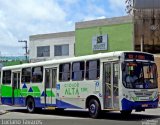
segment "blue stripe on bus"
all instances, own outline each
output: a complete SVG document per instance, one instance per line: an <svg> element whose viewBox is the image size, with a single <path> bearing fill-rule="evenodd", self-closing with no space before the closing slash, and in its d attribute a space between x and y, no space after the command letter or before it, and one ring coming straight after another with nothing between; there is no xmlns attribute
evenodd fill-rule
<svg viewBox="0 0 160 125"><path fill-rule="evenodd" d="M59 108L70 108L83 109L79 107L63 101L59 100L56 99L56 104L47 104L41 103L40 98L38 97L36 98L34 98L35 103L35 107L39 107L43 108L49 106L55 106ZM26 106L26 98L24 97L15 97L14 100L14 105L22 106ZM11 97L1 97L1 103L7 105L13 105L13 98Z"/></svg>
<svg viewBox="0 0 160 125"><path fill-rule="evenodd" d="M25 106L25 98L23 97L15 97L14 100L14 105Z"/></svg>
<svg viewBox="0 0 160 125"><path fill-rule="evenodd" d="M56 102L57 107L60 108L70 108L83 109L79 107L71 104L57 99Z"/></svg>
<svg viewBox="0 0 160 125"><path fill-rule="evenodd" d="M14 98L10 97L1 97L1 103L7 105L12 105L12 99Z"/></svg>
<svg viewBox="0 0 160 125"><path fill-rule="evenodd" d="M123 98L121 102L122 106L122 110L127 110L140 109L138 110L144 109L153 108L157 108L158 106L158 99L154 101L145 101L139 102L141 101L135 102L133 102L128 100L124 98ZM142 107L142 104L146 104L149 106L147 107Z"/></svg>
<svg viewBox="0 0 160 125"><path fill-rule="evenodd" d="M23 97L16 97L15 96L14 101L12 97L1 97L1 103L7 105L13 105L13 101L14 103L14 105L25 106L25 98Z"/></svg>

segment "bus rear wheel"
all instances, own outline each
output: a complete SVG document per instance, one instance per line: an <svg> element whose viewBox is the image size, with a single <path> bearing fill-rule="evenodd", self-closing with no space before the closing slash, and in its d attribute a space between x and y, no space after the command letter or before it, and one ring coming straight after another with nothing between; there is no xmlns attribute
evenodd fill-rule
<svg viewBox="0 0 160 125"><path fill-rule="evenodd" d="M89 102L89 108L88 106L89 110L89 114L91 118L98 118L98 116L99 116L101 111L100 106L100 105L96 99L91 99Z"/></svg>
<svg viewBox="0 0 160 125"><path fill-rule="evenodd" d="M28 98L27 100L27 104L26 104L28 112L31 113L35 112L35 103L33 98Z"/></svg>

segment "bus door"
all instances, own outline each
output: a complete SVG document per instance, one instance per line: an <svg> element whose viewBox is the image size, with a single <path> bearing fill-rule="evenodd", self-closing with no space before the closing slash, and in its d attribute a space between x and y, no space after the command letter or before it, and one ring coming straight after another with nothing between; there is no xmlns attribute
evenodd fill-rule
<svg viewBox="0 0 160 125"><path fill-rule="evenodd" d="M103 75L104 79L105 88L104 93L105 91L104 96L105 94L104 103L104 107L107 109L119 109L119 89L118 85L119 77L119 63L117 62L110 62L108 63L104 63L104 77Z"/></svg>
<svg viewBox="0 0 160 125"><path fill-rule="evenodd" d="M46 105L49 105L56 104L56 89L57 75L57 69L55 68L49 68L45 69L45 92L44 90L45 94L44 98L45 96L45 99L44 100Z"/></svg>
<svg viewBox="0 0 160 125"><path fill-rule="evenodd" d="M20 93L20 72L12 72L12 85L13 91L12 92L12 96L13 100L12 98L12 103L13 105L17 105L20 104L20 96L21 98Z"/></svg>

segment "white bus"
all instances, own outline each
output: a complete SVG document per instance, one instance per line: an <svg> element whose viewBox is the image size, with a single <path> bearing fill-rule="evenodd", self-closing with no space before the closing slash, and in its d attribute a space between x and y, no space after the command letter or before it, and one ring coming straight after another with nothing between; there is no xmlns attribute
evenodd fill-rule
<svg viewBox="0 0 160 125"><path fill-rule="evenodd" d="M156 108L158 107L158 93L157 74L157 70L153 54L131 51L120 51L116 52L103 53L78 57L40 62L27 64L23 64L14 66L3 67L1 73L1 88L0 86L1 103L7 105L26 106L29 112L33 112L40 109L45 108L52 109L50 108L59 109L73 108L80 109L89 109L89 115L93 118L98 117L101 111L104 110L113 111L117 110L124 114L130 114L133 110L140 111L144 111L145 109Z"/></svg>

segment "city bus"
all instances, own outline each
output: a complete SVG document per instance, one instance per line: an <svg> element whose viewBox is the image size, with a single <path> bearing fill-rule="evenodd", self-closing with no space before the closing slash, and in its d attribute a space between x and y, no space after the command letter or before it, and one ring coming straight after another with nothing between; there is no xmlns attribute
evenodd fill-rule
<svg viewBox="0 0 160 125"><path fill-rule="evenodd" d="M131 114L132 110L139 111L145 111L145 109L150 109L158 107L158 94L157 71L156 65L154 61L154 56L151 54L143 52L131 51L118 51L116 52L102 53L84 56L67 58L63 59L51 60L40 62L17 65L13 66L3 67L1 70L1 85L0 89L1 103L5 105L18 106L22 106L27 108L28 112L31 113L41 109L49 109L62 110L71 108L72 109L88 109L89 114L91 118L96 118L100 115L101 111L119 111L123 114L127 115Z"/></svg>

